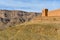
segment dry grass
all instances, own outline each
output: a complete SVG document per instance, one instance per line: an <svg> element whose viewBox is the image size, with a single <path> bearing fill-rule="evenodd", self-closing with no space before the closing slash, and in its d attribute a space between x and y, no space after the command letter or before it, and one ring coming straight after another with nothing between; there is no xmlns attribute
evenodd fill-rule
<svg viewBox="0 0 60 40"><path fill-rule="evenodd" d="M34 21L26 22L22 24L18 24L14 26L8 28L4 30L0 31L0 40L60 40L60 32L59 34L60 28L60 23L52 22L45 21L47 22L36 20L38 21Z"/></svg>

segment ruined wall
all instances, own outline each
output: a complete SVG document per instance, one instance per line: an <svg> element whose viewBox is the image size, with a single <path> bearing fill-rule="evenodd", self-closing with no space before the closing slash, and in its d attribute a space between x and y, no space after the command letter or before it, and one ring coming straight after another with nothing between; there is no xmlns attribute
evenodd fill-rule
<svg viewBox="0 0 60 40"><path fill-rule="evenodd" d="M48 16L48 9L43 9L42 12L42 16Z"/></svg>
<svg viewBox="0 0 60 40"><path fill-rule="evenodd" d="M44 9L42 12L42 16L60 16L60 9L48 11L48 9Z"/></svg>
<svg viewBox="0 0 60 40"><path fill-rule="evenodd" d="M59 9L57 10L53 10L48 12L48 16L60 16L60 10Z"/></svg>

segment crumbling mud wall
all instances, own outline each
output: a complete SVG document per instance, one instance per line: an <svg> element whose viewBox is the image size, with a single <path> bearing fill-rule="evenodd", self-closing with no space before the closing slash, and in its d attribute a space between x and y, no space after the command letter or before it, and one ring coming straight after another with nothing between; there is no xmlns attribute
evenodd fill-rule
<svg viewBox="0 0 60 40"><path fill-rule="evenodd" d="M56 9L58 10L53 10L48 12L48 16L60 16L60 9Z"/></svg>
<svg viewBox="0 0 60 40"><path fill-rule="evenodd" d="M48 11L48 9L44 9L43 11L42 9L42 16L60 16L60 9Z"/></svg>
<svg viewBox="0 0 60 40"><path fill-rule="evenodd" d="M43 9L42 12L42 16L48 16L48 9Z"/></svg>

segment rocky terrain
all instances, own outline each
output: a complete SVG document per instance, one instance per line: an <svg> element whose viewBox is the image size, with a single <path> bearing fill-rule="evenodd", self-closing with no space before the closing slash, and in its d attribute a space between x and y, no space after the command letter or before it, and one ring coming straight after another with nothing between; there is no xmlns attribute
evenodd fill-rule
<svg viewBox="0 0 60 40"><path fill-rule="evenodd" d="M32 12L28 12L16 10L0 10L0 28L4 28L6 26L11 26L15 24L22 23L27 22L25 21L30 21L30 20L38 15L40 15L40 13Z"/></svg>

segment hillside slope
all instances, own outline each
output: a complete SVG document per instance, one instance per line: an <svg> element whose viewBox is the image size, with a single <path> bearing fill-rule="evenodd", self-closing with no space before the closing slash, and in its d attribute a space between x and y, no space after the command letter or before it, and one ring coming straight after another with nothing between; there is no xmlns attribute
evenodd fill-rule
<svg viewBox="0 0 60 40"><path fill-rule="evenodd" d="M43 21L43 22L37 20L35 21L31 20L33 21L23 23L21 24L17 24L14 26L8 28L4 30L0 31L0 40L60 40L60 32L59 34L60 30L60 23L53 23L49 22L47 23Z"/></svg>
<svg viewBox="0 0 60 40"><path fill-rule="evenodd" d="M12 26L16 24L20 24L25 22L28 21L29 21L35 17L39 15L40 15L40 13L32 12L28 12L17 10L0 10L0 29L3 29L7 27L5 26L9 27L7 26Z"/></svg>

